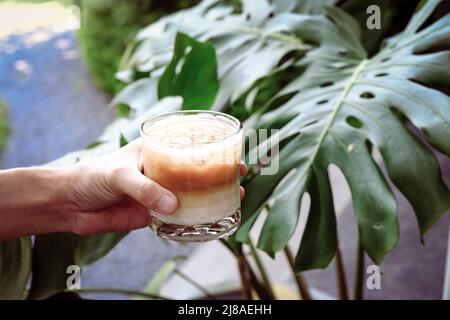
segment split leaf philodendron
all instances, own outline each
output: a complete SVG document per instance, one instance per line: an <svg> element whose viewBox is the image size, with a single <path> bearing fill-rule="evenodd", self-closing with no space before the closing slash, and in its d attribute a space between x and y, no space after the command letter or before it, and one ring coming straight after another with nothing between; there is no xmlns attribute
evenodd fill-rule
<svg viewBox="0 0 450 320"><path fill-rule="evenodd" d="M301 27L302 35L322 43L320 47L310 52L301 63L309 63L305 72L286 86L277 96L295 93L291 99L272 111L258 115L257 127L270 128L274 122L286 124L280 129L280 140L293 138L278 154L281 169L276 176L255 176L247 185L247 194L242 211L249 217L236 237L244 242L250 225L254 220L253 213L270 198L274 200L259 238L258 246L272 255L283 248L291 237L298 220L301 196L307 191L312 201L308 222L296 260L298 270L326 267L336 252L335 221L332 196L327 170L329 164L336 164L344 174L351 190L360 239L365 250L376 263L380 263L385 255L395 246L399 238L395 198L385 178L371 154L371 147L379 149L390 179L405 196L414 208L422 236L450 206L450 193L442 180L438 162L425 145L412 134L401 117L405 117L422 132L429 143L442 152L450 155L450 97L431 86L450 84L450 51L427 52L433 48L443 44L450 34L450 15L419 31L419 29L437 3L430 1L413 17L405 31L386 41L385 47L369 59L357 41L359 32L346 20L351 19L332 7L326 11L332 21L342 21L337 36L323 35L306 26ZM293 172L283 183L279 183L288 172Z"/></svg>

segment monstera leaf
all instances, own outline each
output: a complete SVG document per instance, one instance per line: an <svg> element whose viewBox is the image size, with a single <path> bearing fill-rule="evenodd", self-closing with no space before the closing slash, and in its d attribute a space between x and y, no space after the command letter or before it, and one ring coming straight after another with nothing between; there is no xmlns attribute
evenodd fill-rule
<svg viewBox="0 0 450 320"><path fill-rule="evenodd" d="M429 144L450 156L450 97L432 87L441 86L449 87L450 81L450 52L437 49L449 45L450 31L450 14L420 30L439 1L428 1L411 20L405 31L388 40L384 48L369 59L360 45L355 46L360 32L349 16L333 8L328 9L327 16L339 28L335 33L318 30L309 37L316 37L321 44L318 49L311 51L302 63L310 63L305 73L286 87L279 95L296 93L288 102L276 109L260 116L257 126L271 128L276 123L285 123L280 132L279 139L288 141L274 160L280 162L280 171L274 176L257 175L246 184L247 194L243 207L245 221L236 238L245 242L250 228L262 206L270 202L270 210L259 237L258 247L272 255L286 246L297 224L302 194L309 193L311 204L307 224L296 260L298 271L327 266L336 251L336 222L327 167L331 164L337 165L346 177L351 190L360 240L366 252L377 264L396 245L399 236L395 197L378 165L372 156L371 149L376 148L380 153L390 179L409 201L414 209L422 235L443 214L450 208L450 193L441 178L438 162L425 144L413 135L408 128L407 120L421 130ZM308 37L308 27L303 25L300 31L304 37ZM297 24L293 15L292 24Z"/></svg>
<svg viewBox="0 0 450 320"><path fill-rule="evenodd" d="M118 77L130 83L110 104L122 106L122 117L113 122L96 141L83 150L72 153L48 165L67 164L91 158L114 150L139 136L139 125L146 117L182 108L183 99L168 96L180 94L194 104L199 101L195 90L179 88L179 84L194 85L182 77L184 64L202 61L188 46L180 46L179 57L172 56L179 30L199 42L208 42L214 47L217 57L217 72L220 88L212 108L229 112L236 101L245 100L245 106L261 102L260 87L275 84L284 90L269 90L268 101L254 109L248 108L251 118L245 123L246 127L263 128L280 128L280 152L272 156L281 164L277 174L269 176L250 174L244 182L247 194L242 205L243 225L230 241L236 248L247 241L249 232L264 207L270 209L259 237L258 246L272 255L285 247L296 227L302 195L309 194L311 201L307 223L296 259L297 271L327 266L336 251L336 226L331 184L327 172L328 165L335 164L341 169L350 186L361 243L372 259L378 264L399 240L395 198L388 183L388 178L408 199L415 211L422 235L450 206L449 190L442 181L438 164L426 143L446 154L450 154L450 97L437 89L448 88L450 81L448 41L450 37L450 16L444 17L430 26L425 24L439 1L428 1L414 17L405 31L387 40L384 47L370 58L362 45L360 28L354 19L336 8L323 9L322 4L334 4L334 0L283 0L239 1L204 0L197 6L163 18L140 32L124 57ZM67 266L71 264L87 265L107 254L126 234L116 233L82 237L65 233L36 237L33 255L33 276L29 298L43 298L65 288ZM21 297L27 280L31 243L14 242L12 247L0 247L2 288L8 297ZM13 270L3 258L14 252L18 256L22 253L25 268L16 273L16 283L11 282ZM207 69L208 75L202 75L201 69L193 65L188 68L197 71L197 79L211 79L211 64ZM372 155L376 151L380 152L386 171L385 175ZM411 133L410 126L420 129L424 137L424 142ZM205 44L202 53L211 57L212 48ZM216 84L203 85L195 83L196 87L217 89ZM209 104L217 92L206 92Z"/></svg>
<svg viewBox="0 0 450 320"><path fill-rule="evenodd" d="M161 74L164 67L169 63L173 48L172 44L177 32L182 32L201 41L209 41L216 49L218 64L218 75L221 83L219 93L213 108L223 110L229 101L234 102L253 85L255 81L265 76L278 66L287 53L302 55L310 46L305 44L284 21L284 15L289 12L300 11L313 11L318 5L311 1L306 1L304 6L299 6L295 1L274 1L270 3L266 0L257 1L247 0L242 0L242 9L240 13L233 13L237 8L236 3L232 5L215 0L205 0L195 7L181 11L160 20L141 31L136 38L137 45L132 54L126 57L118 74L120 79L129 81L133 79L133 70L149 73L151 78L158 78ZM297 59L289 59L282 64L283 68L290 66ZM310 16L304 15L305 20ZM332 1L322 1L328 3Z"/></svg>
<svg viewBox="0 0 450 320"><path fill-rule="evenodd" d="M158 92L159 98L170 96L183 96L183 109L209 109L214 102L219 86L217 78L217 68L216 57L214 49L209 43L200 42L182 33L177 33L175 41L173 58L160 78L158 84Z"/></svg>

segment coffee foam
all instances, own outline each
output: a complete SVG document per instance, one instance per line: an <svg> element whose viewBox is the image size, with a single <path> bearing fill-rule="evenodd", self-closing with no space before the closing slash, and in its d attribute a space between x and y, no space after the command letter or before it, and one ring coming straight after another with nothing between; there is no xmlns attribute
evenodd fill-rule
<svg viewBox="0 0 450 320"><path fill-rule="evenodd" d="M143 143L149 148L156 151L172 155L184 155L188 154L195 155L226 150L239 142L241 138L236 134L240 131L235 123L222 116L200 114L198 115L189 115L168 117L157 121L144 124L143 131L146 136Z"/></svg>

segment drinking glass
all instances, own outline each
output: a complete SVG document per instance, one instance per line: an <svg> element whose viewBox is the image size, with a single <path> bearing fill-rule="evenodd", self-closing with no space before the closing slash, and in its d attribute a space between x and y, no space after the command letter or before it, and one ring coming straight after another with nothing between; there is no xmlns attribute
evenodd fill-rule
<svg viewBox="0 0 450 320"><path fill-rule="evenodd" d="M141 136L143 140L143 160L144 174L151 179L175 194L178 199L178 207L172 215L166 215L150 210L150 228L160 237L171 240L189 242L198 242L218 239L232 234L238 227L240 223L240 182L239 170L242 148L242 125L236 118L220 112L197 110L191 110L166 113L152 118L144 122L141 127Z"/></svg>

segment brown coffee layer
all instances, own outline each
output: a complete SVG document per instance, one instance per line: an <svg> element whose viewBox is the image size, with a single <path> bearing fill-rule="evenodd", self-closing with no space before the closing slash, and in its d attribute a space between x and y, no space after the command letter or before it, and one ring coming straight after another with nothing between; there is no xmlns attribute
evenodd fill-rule
<svg viewBox="0 0 450 320"><path fill-rule="evenodd" d="M239 162L237 159L231 163L213 163L196 165L187 163L179 164L168 156L157 153L144 148L144 174L162 186L174 192L179 191L185 192L190 191L204 191L236 182L239 177Z"/></svg>

